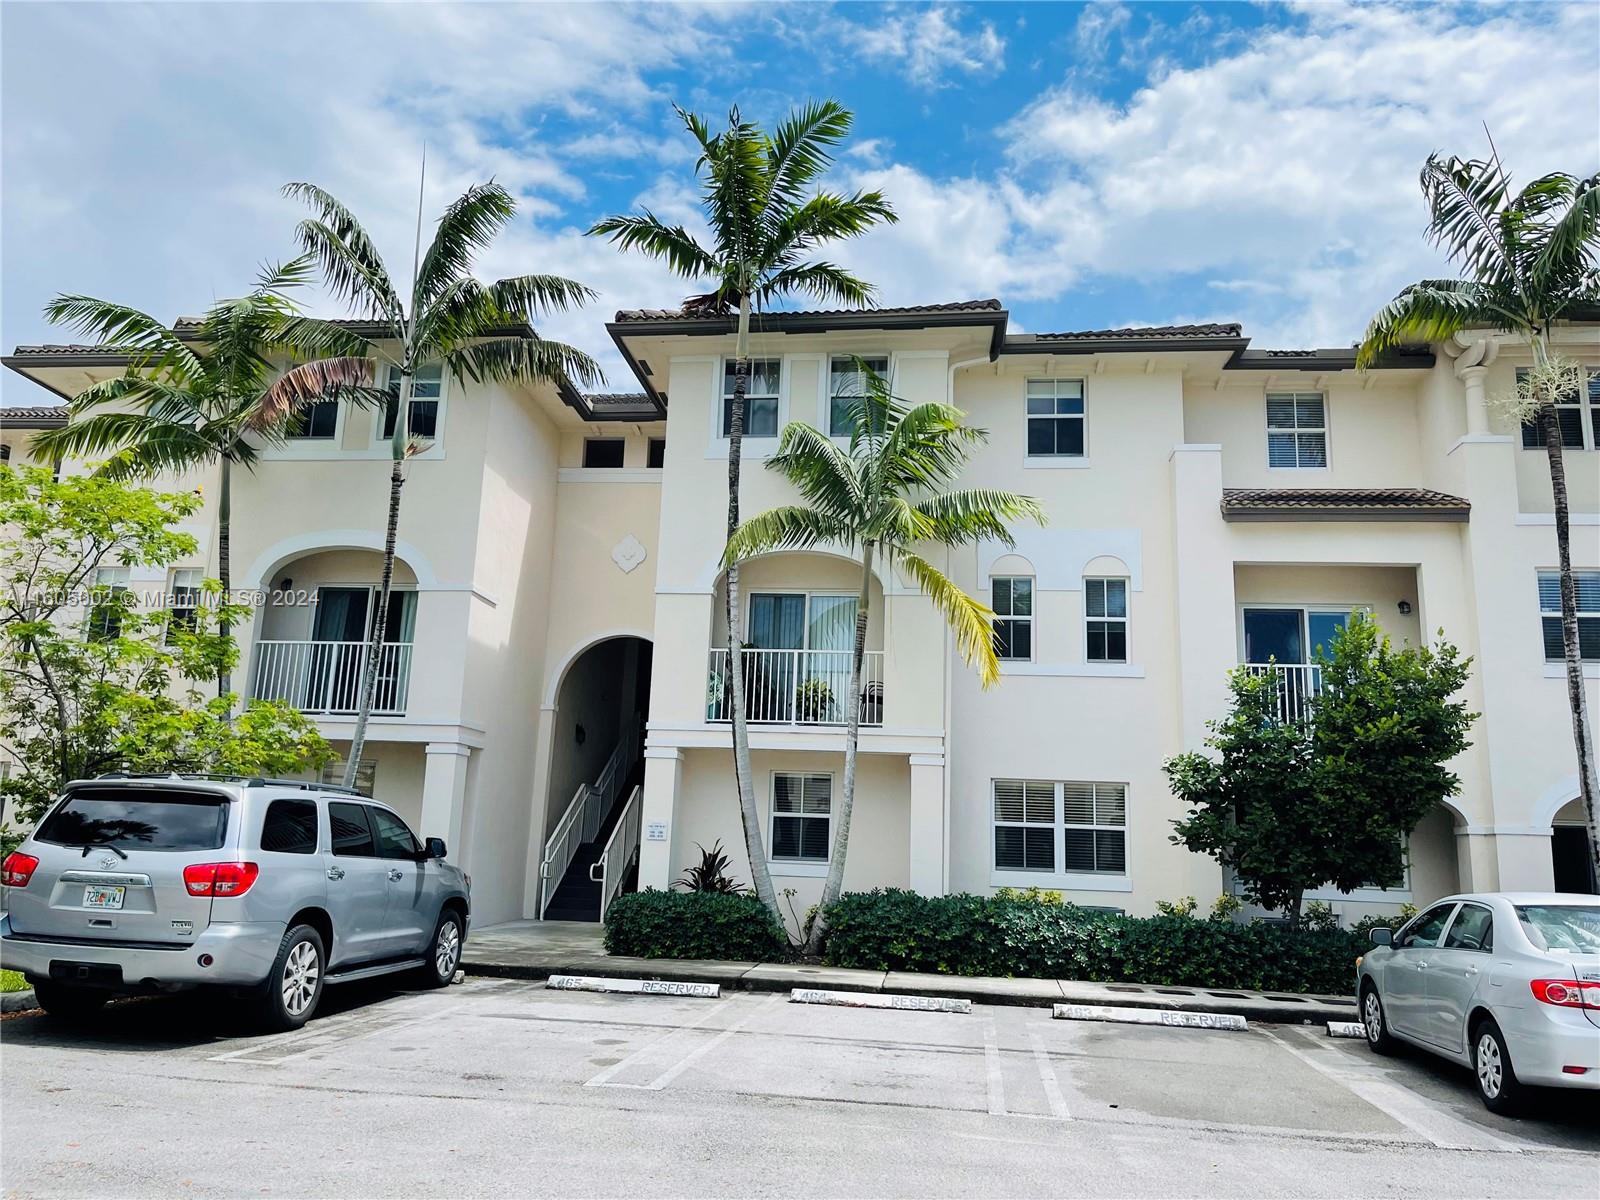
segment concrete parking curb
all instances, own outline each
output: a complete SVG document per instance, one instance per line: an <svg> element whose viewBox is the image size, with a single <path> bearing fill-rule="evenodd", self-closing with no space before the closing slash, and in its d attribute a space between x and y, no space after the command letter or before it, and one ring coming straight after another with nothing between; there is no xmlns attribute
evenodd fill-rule
<svg viewBox="0 0 1600 1200"><path fill-rule="evenodd" d="M1262 1024L1316 1024L1357 1019L1353 998L1130 984L1103 984L1078 981L957 976L848 969L801 964L649 959L586 955L579 961L547 961L537 954L472 953L470 946L464 968L471 975L536 980L567 974L611 978L720 983L728 990L787 992L799 988L962 999L993 1005L1049 1007L1059 1003L1101 1005L1183 1012L1227 1013Z"/></svg>
<svg viewBox="0 0 1600 1200"><path fill-rule="evenodd" d="M39 1008L34 989L28 988L19 991L0 993L0 1013L7 1013L24 1011Z"/></svg>

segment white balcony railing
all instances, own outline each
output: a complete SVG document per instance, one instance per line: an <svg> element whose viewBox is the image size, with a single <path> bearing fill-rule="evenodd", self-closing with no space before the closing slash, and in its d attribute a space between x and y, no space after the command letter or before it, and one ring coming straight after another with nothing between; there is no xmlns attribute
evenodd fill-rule
<svg viewBox="0 0 1600 1200"><path fill-rule="evenodd" d="M1277 680L1277 700L1278 716L1281 721L1300 723L1310 721L1312 700L1323 690L1322 666L1318 664L1304 664L1252 663L1244 665L1250 673L1257 676L1274 675Z"/></svg>
<svg viewBox="0 0 1600 1200"><path fill-rule="evenodd" d="M753 723L843 726L848 714L851 651L827 650L757 649L746 647L740 652L747 720ZM882 651L867 651L864 655L859 687L860 723L864 726L880 726L883 722L884 664ZM733 696L728 649L710 650L706 714L709 722L731 721Z"/></svg>
<svg viewBox="0 0 1600 1200"><path fill-rule="evenodd" d="M358 710L363 676L372 642L294 641L259 641L256 645L252 696L257 699L282 701L308 714L350 715ZM391 642L381 646L372 712L381 715L404 715L407 704L413 645Z"/></svg>

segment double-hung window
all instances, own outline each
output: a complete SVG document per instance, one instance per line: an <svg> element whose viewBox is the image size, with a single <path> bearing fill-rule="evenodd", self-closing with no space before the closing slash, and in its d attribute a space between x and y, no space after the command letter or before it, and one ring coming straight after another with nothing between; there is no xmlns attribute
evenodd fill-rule
<svg viewBox="0 0 1600 1200"><path fill-rule="evenodd" d="M1574 575L1580 655L1585 662L1600 662L1600 571L1575 571ZM1564 657L1561 625L1559 575L1557 571L1539 571L1538 576L1538 590L1545 660L1549 662L1562 662Z"/></svg>
<svg viewBox="0 0 1600 1200"><path fill-rule="evenodd" d="M90 641L111 641L120 637L124 619L132 598L130 588L131 569L127 567L102 567L97 569L88 617L87 634Z"/></svg>
<svg viewBox="0 0 1600 1200"><path fill-rule="evenodd" d="M743 436L757 438L777 436L779 421L779 390L781 370L781 358L750 359L744 410ZM731 434L736 363L730 358L724 364L720 436L726 438Z"/></svg>
<svg viewBox="0 0 1600 1200"><path fill-rule="evenodd" d="M771 823L772 860L825 863L829 860L832 776L825 773L776 772L773 776Z"/></svg>
<svg viewBox="0 0 1600 1200"><path fill-rule="evenodd" d="M177 569L172 572L167 598L169 613L166 640L171 643L177 630L195 631L198 612L201 601L201 570L192 569Z"/></svg>
<svg viewBox="0 0 1600 1200"><path fill-rule="evenodd" d="M1600 448L1600 368L1587 369L1584 385L1575 391L1558 397L1554 407L1554 414L1560 433L1561 445L1567 449ZM1544 438L1537 420L1524 421L1521 429L1522 447L1532 449L1545 449ZM1526 381L1529 372L1524 368L1517 368L1516 375L1519 385Z"/></svg>
<svg viewBox="0 0 1600 1200"><path fill-rule="evenodd" d="M1086 658L1088 662L1123 663L1127 662L1127 580L1120 578L1085 578Z"/></svg>
<svg viewBox="0 0 1600 1200"><path fill-rule="evenodd" d="M330 441L335 438L338 426L339 404L338 400L321 400L299 407L289 418L283 431L287 438L308 441Z"/></svg>
<svg viewBox="0 0 1600 1200"><path fill-rule="evenodd" d="M411 437L432 440L438 436L439 407L443 391L443 364L435 363L419 367L413 377L406 432ZM385 407L381 435L383 439L393 438L401 386L401 374L398 368L390 366L387 387L390 398Z"/></svg>
<svg viewBox="0 0 1600 1200"><path fill-rule="evenodd" d="M1309 392L1269 393L1266 398L1268 455L1268 466L1272 468L1325 468L1328 464L1328 452L1325 397L1321 393Z"/></svg>
<svg viewBox="0 0 1600 1200"><path fill-rule="evenodd" d="M1052 875L1089 875L1126 876L1126 785L1121 783L1040 781L998 779L993 782L994 867L997 872L1013 871Z"/></svg>
<svg viewBox="0 0 1600 1200"><path fill-rule="evenodd" d="M992 609L995 614L993 633L996 656L1003 660L1030 661L1033 656L1033 579L1029 577L1000 576L992 579Z"/></svg>
<svg viewBox="0 0 1600 1200"><path fill-rule="evenodd" d="M866 355L862 356L833 356L830 361L829 398L829 436L847 438L854 432L854 409L868 393L868 370L887 382L889 374L889 358L885 355Z"/></svg>
<svg viewBox="0 0 1600 1200"><path fill-rule="evenodd" d="M1029 379L1026 384L1027 454L1029 458L1081 458L1085 456L1086 424L1083 380L1074 379Z"/></svg>

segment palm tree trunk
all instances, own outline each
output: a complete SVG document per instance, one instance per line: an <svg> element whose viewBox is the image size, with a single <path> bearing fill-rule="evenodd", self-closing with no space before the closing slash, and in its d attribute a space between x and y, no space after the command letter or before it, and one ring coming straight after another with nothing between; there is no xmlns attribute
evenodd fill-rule
<svg viewBox="0 0 1600 1200"><path fill-rule="evenodd" d="M227 640L230 633L230 624L225 614L227 605L232 602L231 572L231 462L224 455L220 460L220 481L218 511L218 575L221 586L224 615L219 617L218 631L222 639ZM224 666L218 676L219 697L231 694L231 670ZM232 707L230 703L228 713L231 721Z"/></svg>
<svg viewBox="0 0 1600 1200"><path fill-rule="evenodd" d="M413 381L408 359L403 371L391 444L392 460L388 511L381 571L380 591L371 625L370 639L364 651L363 672L357 714L343 780L343 787L354 788L375 696L378 672L386 634L387 616L392 584L396 542L407 445L409 437L408 420Z"/></svg>
<svg viewBox="0 0 1600 1200"><path fill-rule="evenodd" d="M861 695L861 678L867 627L874 546L869 540L863 547L862 577L852 647L848 689L845 754L843 782L828 870L818 908L806 945L806 954L820 954L825 930L824 915L828 907L837 902L841 893L854 803L862 700Z"/></svg>
<svg viewBox="0 0 1600 1200"><path fill-rule="evenodd" d="M742 663L742 631L739 596L739 564L736 559L727 566L725 594L732 710L731 715L734 766L741 819L754 890L758 898L781 919L776 893L772 883L754 793ZM735 382L729 424L727 536L730 540L740 521L740 485L743 429L749 369L749 339L750 311L748 297L741 295L736 349Z"/></svg>
<svg viewBox="0 0 1600 1200"><path fill-rule="evenodd" d="M1594 749L1588 716L1578 629L1575 581L1571 567L1569 502L1560 429L1553 403L1541 404L1538 419L1543 433L1551 477L1555 528L1557 541L1563 657L1578 769L1579 790L1582 800L1591 861L1596 874L1600 878L1600 816L1597 812L1597 789Z"/></svg>

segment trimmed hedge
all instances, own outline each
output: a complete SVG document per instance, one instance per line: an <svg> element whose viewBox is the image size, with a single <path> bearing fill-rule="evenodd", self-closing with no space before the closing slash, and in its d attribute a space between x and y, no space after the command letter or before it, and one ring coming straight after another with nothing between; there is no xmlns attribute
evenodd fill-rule
<svg viewBox="0 0 1600 1200"><path fill-rule="evenodd" d="M901 889L847 894L827 910L826 962L842 967L980 976L1025 977L1345 995L1352 991L1355 958L1370 944L1347 929L1291 930L1282 925L1174 916L1135 918L1089 912L1076 907L1021 898L962 895L927 897Z"/></svg>
<svg viewBox="0 0 1600 1200"><path fill-rule="evenodd" d="M774 915L753 896L723 893L658 891L654 889L617 896L605 916L605 949L612 955L653 958L716 959L739 961L768 961L785 959L791 954L788 938Z"/></svg>

